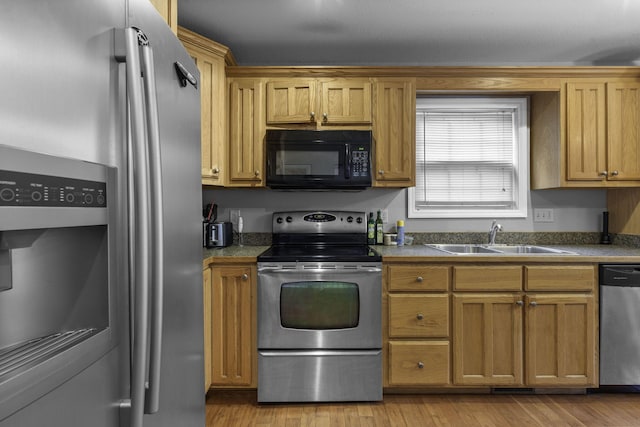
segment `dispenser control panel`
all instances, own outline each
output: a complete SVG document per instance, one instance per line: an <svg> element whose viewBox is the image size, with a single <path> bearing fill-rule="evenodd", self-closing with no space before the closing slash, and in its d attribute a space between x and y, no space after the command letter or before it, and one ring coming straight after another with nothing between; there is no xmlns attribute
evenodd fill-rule
<svg viewBox="0 0 640 427"><path fill-rule="evenodd" d="M38 206L55 207L106 207L107 203L106 196L106 183L64 177L0 170L0 206L25 206L34 207Z"/></svg>

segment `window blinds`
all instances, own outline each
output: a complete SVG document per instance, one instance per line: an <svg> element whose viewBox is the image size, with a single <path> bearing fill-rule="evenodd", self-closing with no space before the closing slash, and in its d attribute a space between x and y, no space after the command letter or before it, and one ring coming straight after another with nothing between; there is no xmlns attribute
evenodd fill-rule
<svg viewBox="0 0 640 427"><path fill-rule="evenodd" d="M514 151L516 139L515 109L494 109L471 110L455 109L448 110L428 109L418 110L416 120L416 174L415 208L442 209L513 209L517 199L517 184L516 179L517 155Z"/></svg>

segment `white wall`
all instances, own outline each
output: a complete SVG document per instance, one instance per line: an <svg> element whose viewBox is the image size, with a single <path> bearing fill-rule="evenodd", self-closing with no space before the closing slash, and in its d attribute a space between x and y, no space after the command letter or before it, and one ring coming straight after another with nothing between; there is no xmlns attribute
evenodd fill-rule
<svg viewBox="0 0 640 427"><path fill-rule="evenodd" d="M229 208L240 209L246 232L271 232L271 219L273 211L300 210L352 210L369 212L387 208L390 223L385 225L385 231L391 230L396 219L405 219L407 232L471 232L486 231L491 223L491 219L407 219L407 190L369 189L359 192L287 192L264 189L203 189L203 205L212 201L218 204L218 220L229 220ZM503 226L504 231L520 232L549 231L563 231L596 232L601 231L602 213L607 207L606 190L536 190L529 193L529 216L524 219L506 219L496 218ZM533 222L533 208L553 208L555 221L551 223Z"/></svg>

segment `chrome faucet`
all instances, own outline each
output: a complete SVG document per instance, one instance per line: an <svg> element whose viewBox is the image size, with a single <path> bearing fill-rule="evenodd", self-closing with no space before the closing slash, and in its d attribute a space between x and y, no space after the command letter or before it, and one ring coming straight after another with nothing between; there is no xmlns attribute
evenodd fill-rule
<svg viewBox="0 0 640 427"><path fill-rule="evenodd" d="M490 228L488 238L489 242L489 246L495 244L495 240L497 232L502 230L502 227L499 223L498 225L496 220L493 220L492 224Z"/></svg>

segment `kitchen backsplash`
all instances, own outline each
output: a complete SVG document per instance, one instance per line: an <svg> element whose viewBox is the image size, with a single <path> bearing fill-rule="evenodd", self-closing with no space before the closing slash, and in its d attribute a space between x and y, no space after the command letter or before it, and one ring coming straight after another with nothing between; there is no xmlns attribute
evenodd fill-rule
<svg viewBox="0 0 640 427"><path fill-rule="evenodd" d="M358 192L308 192L278 191L267 189L224 189L203 189L203 207L206 203L215 202L218 206L218 219L227 222L230 218L230 209L239 209L243 220L245 233L271 233L272 212L291 210L350 210L372 212L382 209L388 212L388 220L384 228L386 233L395 231L395 222L399 219L405 220L406 233L477 233L481 236L486 236L493 218L467 219L421 219L407 218L407 191L403 189L369 189ZM527 218L496 218L505 231L498 233L498 242L505 238L505 233L600 232L602 224L602 213L607 207L606 190L580 189L565 189L561 190L538 190L529 192L529 213ZM554 222L533 222L533 208L554 209Z"/></svg>
<svg viewBox="0 0 640 427"><path fill-rule="evenodd" d="M600 244L600 232L501 232L496 239L496 244L558 245L595 245ZM456 233L406 233L406 235L414 237L413 245L419 245L427 243L464 243L483 244L487 243L487 233L466 232ZM269 246L271 242L271 233L257 232L243 233L243 244L247 246ZM611 235L613 244L634 247L640 247L640 236L626 235ZM238 243L237 234L234 238L234 244Z"/></svg>

